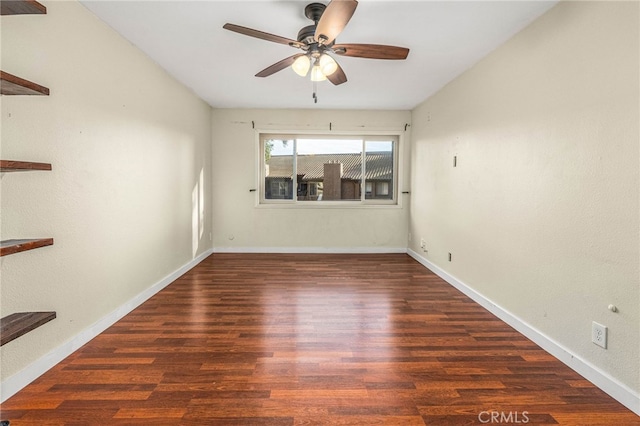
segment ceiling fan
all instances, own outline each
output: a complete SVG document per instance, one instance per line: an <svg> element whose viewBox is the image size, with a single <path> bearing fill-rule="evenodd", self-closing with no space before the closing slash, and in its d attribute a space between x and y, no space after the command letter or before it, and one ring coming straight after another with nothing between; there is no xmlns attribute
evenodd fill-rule
<svg viewBox="0 0 640 426"><path fill-rule="evenodd" d="M406 59L410 49L394 46L372 44L336 43L336 38L343 30L353 15L358 4L357 0L333 0L327 5L320 3L312 3L307 5L304 11L306 17L315 23L302 28L299 32L296 40L229 23L225 24L222 28L249 36L277 43L285 44L304 51L288 57L272 65L257 73L256 77L267 77L290 66L298 75L305 76L311 71L311 80L315 82L327 79L335 85L344 84L347 80L344 71L331 55L347 56L364 58L394 60L401 60ZM314 92L314 98L317 103L317 99Z"/></svg>

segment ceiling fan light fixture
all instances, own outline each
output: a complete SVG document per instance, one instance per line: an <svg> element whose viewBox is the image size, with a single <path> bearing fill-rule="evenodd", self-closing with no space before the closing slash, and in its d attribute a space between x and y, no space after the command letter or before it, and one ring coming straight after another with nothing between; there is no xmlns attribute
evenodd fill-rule
<svg viewBox="0 0 640 426"><path fill-rule="evenodd" d="M310 59L305 55L297 57L291 66L294 71L297 75L304 77L308 74L310 67Z"/></svg>
<svg viewBox="0 0 640 426"><path fill-rule="evenodd" d="M322 72L326 77L332 74L337 70L338 66L335 60L330 56L326 54L322 54L319 59L319 65Z"/></svg>
<svg viewBox="0 0 640 426"><path fill-rule="evenodd" d="M322 72L321 66L317 64L312 67L311 72L311 81L315 82L322 81L326 80L327 79L326 75Z"/></svg>

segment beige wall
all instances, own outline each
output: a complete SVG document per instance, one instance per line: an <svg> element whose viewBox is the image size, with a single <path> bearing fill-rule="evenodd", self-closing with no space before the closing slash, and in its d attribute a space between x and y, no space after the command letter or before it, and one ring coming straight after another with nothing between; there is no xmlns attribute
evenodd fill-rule
<svg viewBox="0 0 640 426"><path fill-rule="evenodd" d="M51 97L2 97L2 159L52 162L52 172L8 173L2 174L2 238L55 237L55 246L2 257L1 316L20 311L55 310L59 318L0 348L3 381L70 339L179 268L210 247L210 114L210 107L168 76L164 71L76 2L46 2L47 16L2 16L2 69L51 88ZM207 200L199 205L201 181Z"/></svg>
<svg viewBox="0 0 640 426"><path fill-rule="evenodd" d="M219 109L212 112L213 146L213 220L214 226L213 245L216 250L282 250L291 249L313 251L327 249L335 249L349 251L387 251L393 249L405 249L407 244L408 211L407 200L401 200L401 207L391 206L363 208L310 208L296 209L290 208L256 207L258 192L248 192L253 188L258 188L258 168L257 133L258 129L269 131L327 131L330 123L334 132L347 131L376 131L395 130L401 135L402 173L399 191L406 190L408 183L408 145L410 137L404 129L410 118L409 111L290 110L261 110Z"/></svg>
<svg viewBox="0 0 640 426"><path fill-rule="evenodd" d="M640 389L639 182L639 55L638 2L563 2L413 111L411 240L410 248L584 360L638 393ZM609 327L609 350L591 344L591 321L596 321ZM427 254L419 247L421 237L426 240ZM617 305L619 313L608 311L608 304ZM453 155L458 157L458 167L452 167Z"/></svg>
<svg viewBox="0 0 640 426"><path fill-rule="evenodd" d="M54 171L1 175L2 238L53 236L55 246L1 258L1 316L17 311L56 310L58 319L0 348L3 381L95 323L211 247L221 250L394 250L409 247L534 328L635 391L640 391L639 353L640 341L639 239L638 3L566 2L558 6L413 111L213 110L75 2L45 2L49 15L2 17L2 69L51 87L50 97L2 97L2 158L52 162ZM332 126L335 131L400 130L403 167L398 191L412 189L411 200L400 194L401 207L288 209L256 207L257 156L256 129L314 131ZM590 342L590 324L593 319L610 327L610 349L602 350ZM610 303L620 308L616 315L606 309ZM412 122L413 139L403 125ZM428 253L418 246L424 237ZM456 154L459 167L451 167Z"/></svg>

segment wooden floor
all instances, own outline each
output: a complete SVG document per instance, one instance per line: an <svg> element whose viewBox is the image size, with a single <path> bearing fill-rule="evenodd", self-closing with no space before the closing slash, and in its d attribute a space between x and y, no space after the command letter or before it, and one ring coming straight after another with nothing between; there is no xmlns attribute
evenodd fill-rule
<svg viewBox="0 0 640 426"><path fill-rule="evenodd" d="M209 425L445 425L506 424L639 425L640 418L442 280L405 254L379 255L262 255L214 254L3 404L0 418L11 420L11 425L32 424L112 425L117 424L172 425L186 424Z"/></svg>

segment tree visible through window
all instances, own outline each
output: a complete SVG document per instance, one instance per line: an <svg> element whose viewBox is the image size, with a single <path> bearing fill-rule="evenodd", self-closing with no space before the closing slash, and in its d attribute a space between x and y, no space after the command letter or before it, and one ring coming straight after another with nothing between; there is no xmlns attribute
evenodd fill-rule
<svg viewBox="0 0 640 426"><path fill-rule="evenodd" d="M332 137L295 137L289 138L265 134L260 137L262 150L261 175L262 183L261 198L262 202L269 202L273 200L286 200L293 203L334 202L359 202L388 204L396 202L396 164L397 138L388 136Z"/></svg>

